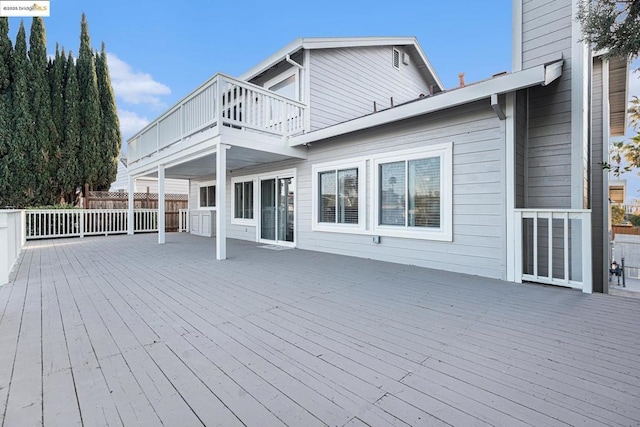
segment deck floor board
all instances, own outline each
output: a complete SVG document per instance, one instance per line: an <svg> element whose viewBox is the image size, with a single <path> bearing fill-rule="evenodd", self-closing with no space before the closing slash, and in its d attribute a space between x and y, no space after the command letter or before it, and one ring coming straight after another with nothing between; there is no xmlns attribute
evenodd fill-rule
<svg viewBox="0 0 640 427"><path fill-rule="evenodd" d="M640 424L640 300L606 295L585 295L574 290L538 285L516 285L478 277L300 250L269 251L254 243L229 240L228 261L215 262L215 240L182 234L168 234L166 245L158 245L154 234L36 241L28 242L7 285L0 287L0 425L90 426L97 425L225 425L304 426L587 425L623 426Z"/></svg>

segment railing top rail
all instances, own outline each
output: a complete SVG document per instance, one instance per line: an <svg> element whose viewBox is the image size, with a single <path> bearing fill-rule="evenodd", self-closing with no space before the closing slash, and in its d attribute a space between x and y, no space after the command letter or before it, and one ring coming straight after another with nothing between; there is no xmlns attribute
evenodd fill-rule
<svg viewBox="0 0 640 427"><path fill-rule="evenodd" d="M529 212L533 213L538 212L561 213L590 213L593 211L590 209L573 209L545 208L521 208L513 210L516 212Z"/></svg>

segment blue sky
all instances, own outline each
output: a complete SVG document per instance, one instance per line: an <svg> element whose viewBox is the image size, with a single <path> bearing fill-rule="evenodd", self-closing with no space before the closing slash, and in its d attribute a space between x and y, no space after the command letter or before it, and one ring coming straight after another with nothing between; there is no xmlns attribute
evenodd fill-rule
<svg viewBox="0 0 640 427"><path fill-rule="evenodd" d="M233 2L199 1L168 3L144 0L132 1L109 1L51 0L51 17L45 18L49 52L54 52L56 42L68 49L78 52L81 13L86 12L93 47L98 50L102 41L106 43L110 69L125 138L131 135L216 72L237 76L298 37L355 36L416 36L446 87L455 87L458 82L458 73L464 71L468 82L488 77L497 72L511 70L511 0L500 0L457 2L455 9L450 2L423 1L360 1L328 0L313 2L273 1L269 2L252 0ZM19 18L10 18L10 31L13 40L19 24ZM25 18L25 24L30 24L32 18Z"/></svg>
<svg viewBox="0 0 640 427"><path fill-rule="evenodd" d="M234 2L199 1L168 3L147 0L129 1L111 1L51 0L51 16L45 19L49 52L54 53L56 42L77 54L78 49L81 13L86 12L93 47L99 50L101 42L105 42L123 133L125 140L216 72L237 76L298 37L354 36L416 36L446 88L458 86L458 73L465 72L467 82L481 80L498 72L511 70L511 0L462 1L458 2L414 0L396 1L329 0L309 2L247 0ZM623 175L629 182L628 198L640 198L640 179L634 172ZM632 76L630 80L630 94L640 94L640 80ZM10 34L14 41L20 18L10 18ZM32 18L25 18L27 31Z"/></svg>

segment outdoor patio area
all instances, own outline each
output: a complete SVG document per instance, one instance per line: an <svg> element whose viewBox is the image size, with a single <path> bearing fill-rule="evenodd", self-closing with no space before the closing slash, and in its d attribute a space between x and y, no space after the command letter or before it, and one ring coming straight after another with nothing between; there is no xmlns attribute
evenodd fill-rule
<svg viewBox="0 0 640 427"><path fill-rule="evenodd" d="M229 240L227 261L215 261L215 239L171 233L165 245L157 245L157 234L29 241L9 284L0 287L0 426L143 425L147 426L240 425L254 426L519 425L640 425L640 300L600 294L587 295L575 290L530 284L519 285L464 275L295 249L275 250L256 243Z"/></svg>

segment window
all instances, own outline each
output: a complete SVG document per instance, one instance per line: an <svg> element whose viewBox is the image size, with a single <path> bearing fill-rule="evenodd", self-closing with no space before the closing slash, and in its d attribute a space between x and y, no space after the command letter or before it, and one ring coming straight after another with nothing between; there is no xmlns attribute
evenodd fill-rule
<svg viewBox="0 0 640 427"><path fill-rule="evenodd" d="M379 164L380 185L379 224L408 227L423 227L440 228L440 157L429 157L420 159Z"/></svg>
<svg viewBox="0 0 640 427"><path fill-rule="evenodd" d="M234 182L234 219L254 219L254 184L252 180L250 181L246 181Z"/></svg>
<svg viewBox="0 0 640 427"><path fill-rule="evenodd" d="M376 157L373 161L373 182L375 186L375 199L373 231L378 235L441 240L452 240L452 144L448 143L415 150L410 150Z"/></svg>
<svg viewBox="0 0 640 427"><path fill-rule="evenodd" d="M366 168L365 160L351 160L313 166L313 186L314 190L313 207L313 229L317 231L362 232L365 226L365 179L363 179Z"/></svg>
<svg viewBox="0 0 640 427"><path fill-rule="evenodd" d="M320 172L318 177L320 192L318 222L327 223L350 224L358 224L359 216L359 212L358 207L359 203L358 196L358 168L350 168L352 169L335 170Z"/></svg>
<svg viewBox="0 0 640 427"><path fill-rule="evenodd" d="M199 191L199 204L198 204L200 208L215 208L216 204L216 189L215 184L213 185L204 184L200 184Z"/></svg>

